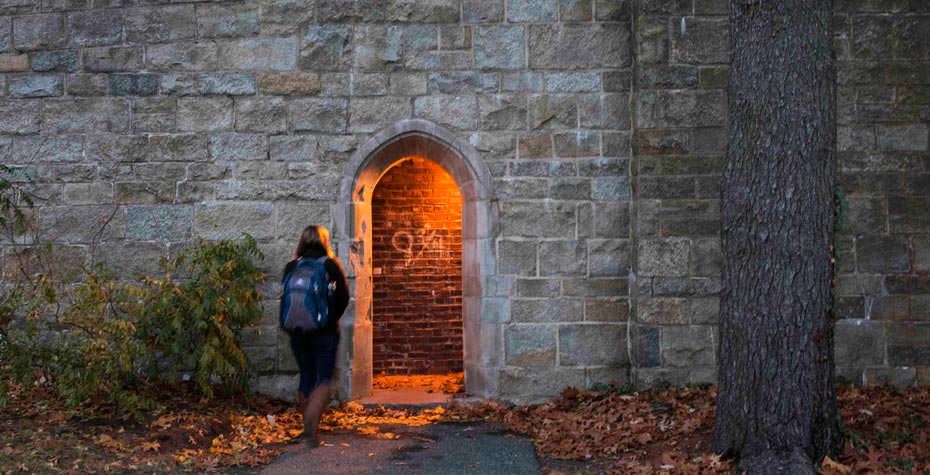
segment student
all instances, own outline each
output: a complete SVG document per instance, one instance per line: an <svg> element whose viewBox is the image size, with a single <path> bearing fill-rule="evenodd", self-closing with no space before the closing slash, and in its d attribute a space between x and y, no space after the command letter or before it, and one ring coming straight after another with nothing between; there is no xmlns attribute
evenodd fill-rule
<svg viewBox="0 0 930 475"><path fill-rule="evenodd" d="M338 321L348 305L349 297L347 282L341 265L332 252L329 233L325 227L317 225L309 225L302 233L298 242L293 260L287 263L284 270L285 277L295 269L299 259L318 259L325 256L324 266L331 291L327 299L328 316L326 326L314 333L289 332L291 347L300 371L300 380L298 392L298 407L303 416L304 431L302 436L312 449L320 445L317 433L319 421L330 400L332 379L334 371L339 340Z"/></svg>

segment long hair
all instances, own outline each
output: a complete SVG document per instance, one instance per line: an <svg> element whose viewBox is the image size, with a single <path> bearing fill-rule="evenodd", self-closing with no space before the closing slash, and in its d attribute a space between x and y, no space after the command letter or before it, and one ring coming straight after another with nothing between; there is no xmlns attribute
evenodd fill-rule
<svg viewBox="0 0 930 475"><path fill-rule="evenodd" d="M303 257L310 248L321 248L329 258L333 258L334 254L331 248L330 241L330 236L328 230L324 227L320 225L310 225L303 230L297 245L295 252L295 258Z"/></svg>

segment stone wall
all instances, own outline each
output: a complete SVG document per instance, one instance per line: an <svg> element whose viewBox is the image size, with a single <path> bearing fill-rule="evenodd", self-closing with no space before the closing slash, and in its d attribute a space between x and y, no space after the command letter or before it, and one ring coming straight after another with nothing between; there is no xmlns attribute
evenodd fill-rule
<svg viewBox="0 0 930 475"><path fill-rule="evenodd" d="M337 228L359 224L341 218L340 185L358 178L351 159L375 133L412 118L427 120L457 138L481 159L493 215L473 224L494 237L477 243L481 277L464 292L479 294L482 333L476 347L494 349L482 357L481 393L516 401L552 396L564 387L619 380L642 386L715 381L716 326L719 286L719 177L725 152L727 60L726 1L716 0L251 0L206 2L7 0L0 4L0 160L32 178L39 225L49 237L89 260L91 248L124 275L154 271L156 261L195 239L234 237L246 231L261 241L271 282L265 290L271 296L301 228L315 222ZM842 375L874 381L927 382L930 363L930 221L928 126L930 119L930 7L923 1L837 0L835 29L839 63L838 140L849 223L839 241L837 361ZM248 346L263 391L290 396L295 368L285 337L277 333L273 302ZM347 254L358 243L336 242L356 290L370 289L370 277L351 274L371 256ZM353 305L350 317L363 322L371 314Z"/></svg>
<svg viewBox="0 0 930 475"><path fill-rule="evenodd" d="M372 236L373 298L372 315L373 337L373 373L378 374L443 374L463 371L462 242L462 198L455 182L441 167L424 158L412 158L392 167L380 180L373 193L372 204Z"/></svg>
<svg viewBox="0 0 930 475"><path fill-rule="evenodd" d="M840 184L845 195L847 222L837 243L836 307L838 316L836 354L838 374L850 380L869 383L930 384L930 154L928 150L928 125L930 121L930 3L923 1L897 2L838 1L834 23L838 64L838 152L840 163Z"/></svg>

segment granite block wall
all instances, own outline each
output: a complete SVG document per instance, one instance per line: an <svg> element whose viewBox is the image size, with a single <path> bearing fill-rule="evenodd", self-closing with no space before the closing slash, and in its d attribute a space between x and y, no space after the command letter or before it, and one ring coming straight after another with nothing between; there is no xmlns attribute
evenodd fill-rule
<svg viewBox="0 0 930 475"><path fill-rule="evenodd" d="M213 239L252 233L265 251L271 296L301 228L312 222L338 226L339 186L359 171L346 169L355 153L380 131L410 119L424 119L461 140L482 159L493 217L479 224L493 231L492 243L482 243L480 289L482 310L497 330L482 336L481 345L497 348L486 361L496 369L486 393L516 402L555 395L562 387L621 380L640 386L714 382L719 281L720 172L725 154L728 44L725 0L410 0L66 1L10 0L0 2L0 161L28 179L42 233L87 260L91 249L125 275L152 271L151 263L201 237ZM930 9L924 1L836 0L834 25L838 63L838 146L848 221L837 242L837 363L843 376L861 381L930 382L930 263L930 152L928 146L930 67ZM270 303L257 333L246 340L263 391L290 397L296 367L275 324L276 307ZM16 251L5 241L3 254Z"/></svg>

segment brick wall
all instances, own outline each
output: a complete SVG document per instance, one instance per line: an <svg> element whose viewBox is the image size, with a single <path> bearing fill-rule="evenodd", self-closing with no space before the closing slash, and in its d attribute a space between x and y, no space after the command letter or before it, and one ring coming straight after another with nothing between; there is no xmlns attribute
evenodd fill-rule
<svg viewBox="0 0 930 475"><path fill-rule="evenodd" d="M456 184L449 175L433 162L420 158L413 158L404 161L390 169L381 179L373 192L372 208L373 288L373 366L375 374L438 374L463 371L462 337L462 199Z"/></svg>

